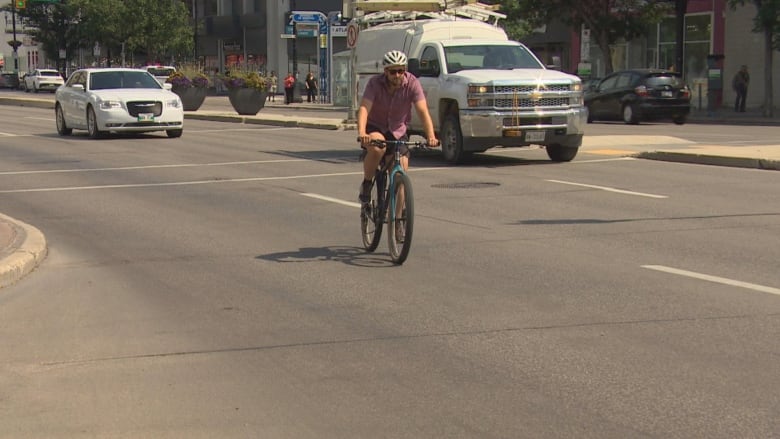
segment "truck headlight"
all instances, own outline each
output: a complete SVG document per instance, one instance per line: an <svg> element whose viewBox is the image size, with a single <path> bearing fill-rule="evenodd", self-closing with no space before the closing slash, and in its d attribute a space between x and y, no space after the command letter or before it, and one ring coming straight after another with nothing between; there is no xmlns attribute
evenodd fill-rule
<svg viewBox="0 0 780 439"><path fill-rule="evenodd" d="M575 82L572 86L571 90L574 91L582 91L582 83L580 82Z"/></svg>
<svg viewBox="0 0 780 439"><path fill-rule="evenodd" d="M492 86L480 85L470 85L468 88L468 93L471 94L480 94L491 93L493 92L493 88Z"/></svg>

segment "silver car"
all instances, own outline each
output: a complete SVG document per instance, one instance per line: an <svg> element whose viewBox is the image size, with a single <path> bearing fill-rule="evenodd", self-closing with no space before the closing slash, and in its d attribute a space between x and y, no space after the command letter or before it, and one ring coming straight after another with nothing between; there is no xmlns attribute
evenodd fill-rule
<svg viewBox="0 0 780 439"><path fill-rule="evenodd" d="M110 132L142 132L165 131L168 136L173 138L182 136L184 115L182 103L178 95L170 91L170 84L161 85L147 70L123 68L92 68L75 71L63 86L57 89L55 96L55 113L57 130L60 135L70 135L73 129L86 130L91 138L102 137Z"/></svg>

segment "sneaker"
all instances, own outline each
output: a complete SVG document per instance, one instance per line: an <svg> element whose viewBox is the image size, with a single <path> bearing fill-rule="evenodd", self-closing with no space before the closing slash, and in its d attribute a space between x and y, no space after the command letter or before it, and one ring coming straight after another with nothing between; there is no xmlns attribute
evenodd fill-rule
<svg viewBox="0 0 780 439"><path fill-rule="evenodd" d="M359 195L359 200L363 203L368 203L371 198L371 191L373 182L369 180L363 180L360 190Z"/></svg>

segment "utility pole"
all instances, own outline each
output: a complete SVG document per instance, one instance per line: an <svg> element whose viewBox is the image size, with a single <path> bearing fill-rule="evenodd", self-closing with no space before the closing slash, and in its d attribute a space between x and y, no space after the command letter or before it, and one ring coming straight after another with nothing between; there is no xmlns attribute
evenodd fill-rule
<svg viewBox="0 0 780 439"><path fill-rule="evenodd" d="M675 61L675 65L676 71L680 72L685 78L684 51L685 16L687 9L688 0L675 0L676 26L676 38Z"/></svg>
<svg viewBox="0 0 780 439"><path fill-rule="evenodd" d="M14 69L14 73L18 75L19 70L18 63L18 52L17 48L18 46L16 30L16 1L12 0L12 22L13 44L13 55Z"/></svg>

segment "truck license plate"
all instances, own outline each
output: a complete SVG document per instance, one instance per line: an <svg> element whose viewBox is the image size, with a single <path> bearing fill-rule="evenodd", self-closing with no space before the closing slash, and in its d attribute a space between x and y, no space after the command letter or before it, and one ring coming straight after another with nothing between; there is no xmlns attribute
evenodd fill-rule
<svg viewBox="0 0 780 439"><path fill-rule="evenodd" d="M544 131L526 131L525 136L525 141L528 142L535 142L544 141L546 132Z"/></svg>
<svg viewBox="0 0 780 439"><path fill-rule="evenodd" d="M140 122L153 122L154 120L154 114L152 113L140 113L137 120Z"/></svg>

